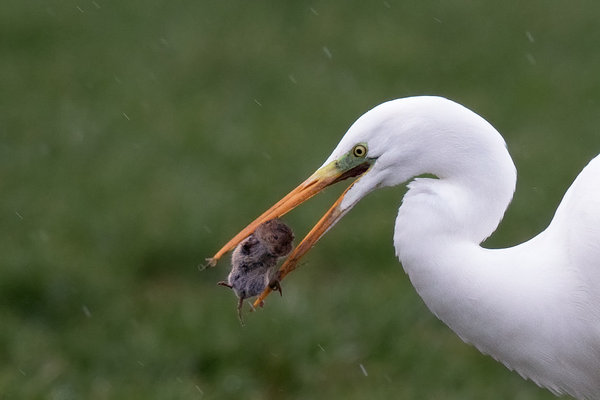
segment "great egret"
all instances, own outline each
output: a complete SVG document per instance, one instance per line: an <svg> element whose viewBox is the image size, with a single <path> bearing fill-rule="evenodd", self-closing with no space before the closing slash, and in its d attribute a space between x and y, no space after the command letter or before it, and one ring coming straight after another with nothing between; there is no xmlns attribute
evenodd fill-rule
<svg viewBox="0 0 600 400"><path fill-rule="evenodd" d="M581 399L600 399L600 157L594 158L579 175L565 195L548 228L527 242L507 249L487 249L479 246L496 228L512 198L516 181L516 170L502 137L486 120L461 105L443 98L424 96L393 100L377 106L360 117L349 129L324 165L303 183L244 229L214 256L213 263L251 233L262 222L282 215L329 185L350 177L358 177L290 255L279 271L278 279L283 279L319 238L370 191L381 187L399 185L418 175L431 174L438 178L416 178L409 183L396 220L394 238L396 253L416 290L430 310L464 340L523 376L557 394L568 394ZM268 288L255 303L259 303L270 293Z"/></svg>

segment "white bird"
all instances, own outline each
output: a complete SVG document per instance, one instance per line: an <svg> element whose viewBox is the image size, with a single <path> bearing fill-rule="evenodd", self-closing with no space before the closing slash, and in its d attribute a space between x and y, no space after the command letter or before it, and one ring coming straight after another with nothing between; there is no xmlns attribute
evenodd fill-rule
<svg viewBox="0 0 600 400"><path fill-rule="evenodd" d="M396 253L417 292L431 311L465 341L527 378L557 394L568 394L579 399L600 399L600 157L594 158L578 176L564 197L547 229L527 242L507 249L486 249L479 245L495 230L512 198L516 182L516 170L502 137L486 120L461 105L443 98L423 96L400 99L383 103L364 114L349 129L324 165L303 183L244 229L214 256L213 263L251 233L260 223L283 214L331 184L350 177L358 177L287 259L279 272L279 280L296 267L298 261L324 233L369 192L381 187L400 185L419 175L432 174L437 178L416 178L409 183L396 220L394 238ZM269 292L268 287L255 304L263 300Z"/></svg>

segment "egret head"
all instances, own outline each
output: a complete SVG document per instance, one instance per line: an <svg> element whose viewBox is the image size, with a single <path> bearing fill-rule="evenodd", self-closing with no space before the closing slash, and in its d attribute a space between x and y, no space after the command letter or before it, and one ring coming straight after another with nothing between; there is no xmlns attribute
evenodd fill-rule
<svg viewBox="0 0 600 400"><path fill-rule="evenodd" d="M349 164L342 161L349 158L356 162L358 158L353 152L358 148L368 167L344 194L339 206L344 212L351 208L367 194L377 188L402 184L416 176L431 174L443 179L448 177L469 181L470 186L483 187L493 192L499 187L508 187L507 192L512 196L516 171L502 137L490 123L472 111L461 105L445 98L432 96L420 96L393 100L381 104L362 115L348 130L337 146L316 174L344 174ZM490 161L504 169L499 175L489 169ZM499 182L497 175L505 178L506 182Z"/></svg>
<svg viewBox="0 0 600 400"><path fill-rule="evenodd" d="M398 184L415 175L420 163L415 160L417 152L411 143L415 143L413 129L422 129L428 125L422 102L426 99L438 99L422 97L394 100L377 106L363 115L352 125L324 164L306 180L252 222L234 237L208 262L213 266L221 256L232 249L265 222L281 216L329 186L349 178L355 178L352 184L348 187L305 239L309 243L313 243L332 226L364 196L378 187Z"/></svg>
<svg viewBox="0 0 600 400"><path fill-rule="evenodd" d="M509 157L502 138L490 124L473 112L458 104L440 97L414 97L389 101L377 106L363 115L351 126L325 163L305 181L251 223L226 244L211 260L212 265L226 252L232 249L242 240L253 232L261 224L274 218L278 218L332 184L351 178L356 178L292 253L282 267L283 274L293 269L300 257L310 249L314 243L363 197L370 192L380 187L398 185L417 175L430 173L442 178L446 175L460 178L465 174L478 169L484 159L499 157Z"/></svg>

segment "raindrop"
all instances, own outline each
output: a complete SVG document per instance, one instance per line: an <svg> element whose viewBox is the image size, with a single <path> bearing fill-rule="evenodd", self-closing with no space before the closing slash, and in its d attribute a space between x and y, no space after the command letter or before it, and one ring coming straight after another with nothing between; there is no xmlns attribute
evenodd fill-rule
<svg viewBox="0 0 600 400"><path fill-rule="evenodd" d="M310 7L310 8L311 14L312 12L315 16L319 16L319 13L312 7Z"/></svg>
<svg viewBox="0 0 600 400"><path fill-rule="evenodd" d="M83 313L84 313L87 318L91 318L92 315L90 311L86 305L83 305L82 308Z"/></svg>
<svg viewBox="0 0 600 400"><path fill-rule="evenodd" d="M390 3L386 1L383 1L383 5L387 8L390 9L391 7Z"/></svg>
<svg viewBox="0 0 600 400"><path fill-rule="evenodd" d="M288 77L291 82L295 84L297 84L297 82L295 78L291 73Z"/></svg>
<svg viewBox="0 0 600 400"><path fill-rule="evenodd" d="M122 115L129 121L131 120L129 116L124 112L122 112Z"/></svg>
<svg viewBox="0 0 600 400"><path fill-rule="evenodd" d="M263 106L261 102L260 102L256 99L254 99L254 101L257 105L261 107Z"/></svg>
<svg viewBox="0 0 600 400"><path fill-rule="evenodd" d="M75 7L82 13L84 13L84 10L78 5Z"/></svg>
<svg viewBox="0 0 600 400"><path fill-rule="evenodd" d="M17 211L15 211L16 216L20 219L22 220L25 218Z"/></svg>
<svg viewBox="0 0 600 400"><path fill-rule="evenodd" d="M531 53L527 53L526 56L527 59L531 65L536 65L536 63L537 63L535 58Z"/></svg>
<svg viewBox="0 0 600 400"><path fill-rule="evenodd" d="M323 51L327 57L327 58L331 60L332 58L332 54L330 50L327 48L329 47L323 46L322 51L323 49Z"/></svg>
<svg viewBox="0 0 600 400"><path fill-rule="evenodd" d="M359 364L361 370L365 377L366 376L367 378L368 374L363 364Z"/></svg>
<svg viewBox="0 0 600 400"><path fill-rule="evenodd" d="M318 348L319 347L321 351L325 352L325 350L321 344L318 344Z"/></svg>
<svg viewBox="0 0 600 400"><path fill-rule="evenodd" d="M95 1L92 1L92 4L98 9L100 9L100 5Z"/></svg>
<svg viewBox="0 0 600 400"><path fill-rule="evenodd" d="M531 32L527 31L525 32L527 39L530 41L528 42L534 43L535 41L534 37L532 36Z"/></svg>
<svg viewBox="0 0 600 400"><path fill-rule="evenodd" d="M204 395L204 393L198 385L195 385L195 387L198 391L200 394L200 395Z"/></svg>

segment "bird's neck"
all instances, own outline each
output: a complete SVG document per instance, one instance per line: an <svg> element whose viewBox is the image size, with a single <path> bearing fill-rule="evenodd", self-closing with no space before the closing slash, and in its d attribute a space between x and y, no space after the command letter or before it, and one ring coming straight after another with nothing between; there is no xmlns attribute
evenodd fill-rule
<svg viewBox="0 0 600 400"><path fill-rule="evenodd" d="M530 254L558 252L548 256L558 259L562 256L559 249L547 247L543 234L521 245L507 249L490 250L481 247L480 243L494 231L512 197L515 182L506 178L509 174L498 172L503 167L498 165L487 173L488 179L465 176L456 178L418 179L411 183L397 217L394 240L397 254L413 285L430 310L465 341L474 344L483 352L492 355L527 376L535 377L522 360L523 354L530 353L535 359L540 351L536 344L538 328L553 333L553 327L544 325L544 321L536 319L544 309L548 312L565 300L556 295L565 279L557 271L551 270ZM512 338L498 343L498 337ZM542 283L538 278L542 273L545 278Z"/></svg>
<svg viewBox="0 0 600 400"><path fill-rule="evenodd" d="M440 180L418 180L411 185L397 217L394 240L397 254L413 285L430 310L466 342L474 345L482 352L491 355L512 369L546 387L552 387L556 370L549 356L558 342L572 337L567 332L578 328L559 319L554 311L573 307L566 315L574 313L582 303L573 298L573 293L587 294L579 290L568 268L553 268L562 261L547 264L545 260L565 260L564 249L556 244L548 230L520 245L506 249L489 250L481 247L480 243L489 232L485 232L500 221L510 190L485 197L482 191L471 192L468 185L458 185ZM569 343L562 342L556 348L572 348ZM479 226L474 230L469 228L479 220ZM505 195L504 204L498 198ZM470 214L464 210L471 207Z"/></svg>
<svg viewBox="0 0 600 400"><path fill-rule="evenodd" d="M502 263L496 263L498 254L480 247L480 243L495 230L512 198L516 180L512 162L508 156L503 162L492 162L483 169L465 169L465 174L436 179L419 178L410 183L397 217L394 240L397 254L417 291L431 310L460 334L458 326L464 323L468 326L471 321L461 321L465 314L471 319L473 313L483 309L481 304L473 303L474 290L480 290L483 298L486 291L498 283L489 271ZM455 308L459 304L459 313Z"/></svg>
<svg viewBox="0 0 600 400"><path fill-rule="evenodd" d="M502 218L512 198L516 182L512 160L502 165L492 165L486 170L466 168L464 174L440 178L417 178L408 185L409 189L405 196L397 218L396 229L396 236L399 241L411 240L417 235L429 240L435 236L443 240L464 241L479 245L494 232Z"/></svg>

